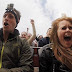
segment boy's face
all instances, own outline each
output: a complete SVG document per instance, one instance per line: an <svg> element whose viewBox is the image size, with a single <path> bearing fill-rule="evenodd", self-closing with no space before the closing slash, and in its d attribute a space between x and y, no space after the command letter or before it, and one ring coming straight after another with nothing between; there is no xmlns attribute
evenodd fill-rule
<svg viewBox="0 0 72 72"><path fill-rule="evenodd" d="M3 18L3 31L11 33L13 32L16 26L16 21L15 17L12 13L8 12L9 13L4 13Z"/></svg>

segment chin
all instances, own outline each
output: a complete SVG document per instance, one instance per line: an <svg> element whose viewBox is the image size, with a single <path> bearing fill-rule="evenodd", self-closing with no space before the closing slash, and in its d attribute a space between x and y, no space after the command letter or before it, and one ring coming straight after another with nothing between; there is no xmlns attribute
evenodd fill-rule
<svg viewBox="0 0 72 72"><path fill-rule="evenodd" d="M9 30L7 29L3 29L4 32L9 32Z"/></svg>

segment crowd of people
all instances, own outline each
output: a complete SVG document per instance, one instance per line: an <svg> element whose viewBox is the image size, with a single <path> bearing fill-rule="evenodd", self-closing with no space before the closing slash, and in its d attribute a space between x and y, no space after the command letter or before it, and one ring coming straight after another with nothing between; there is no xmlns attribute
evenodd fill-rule
<svg viewBox="0 0 72 72"><path fill-rule="evenodd" d="M24 31L20 34L18 30L16 28L20 20L21 16L20 12L14 8L14 4L8 4L5 12L3 16L3 28L0 28L0 72L34 72L33 57L30 47L39 47L43 48L43 49L39 57L39 72L72 72L72 17L63 16L59 18L58 18L52 22L52 27L48 29L45 37L42 36L44 35L40 35L36 36L36 31L35 24L33 19L30 20L31 26L32 24L33 33L34 34L32 34L28 32L28 28L27 27L27 32Z"/></svg>

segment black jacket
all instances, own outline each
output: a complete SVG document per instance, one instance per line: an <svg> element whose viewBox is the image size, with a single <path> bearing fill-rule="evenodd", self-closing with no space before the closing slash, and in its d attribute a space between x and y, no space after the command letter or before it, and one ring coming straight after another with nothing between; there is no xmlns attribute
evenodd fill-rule
<svg viewBox="0 0 72 72"><path fill-rule="evenodd" d="M50 38L49 37L45 37L45 38L40 39L38 43L38 47L43 47L45 45L50 43Z"/></svg>
<svg viewBox="0 0 72 72"><path fill-rule="evenodd" d="M70 70L64 65L56 59L53 53L52 49L45 46L44 45L42 53L40 55L40 65L39 72L72 72L71 70Z"/></svg>

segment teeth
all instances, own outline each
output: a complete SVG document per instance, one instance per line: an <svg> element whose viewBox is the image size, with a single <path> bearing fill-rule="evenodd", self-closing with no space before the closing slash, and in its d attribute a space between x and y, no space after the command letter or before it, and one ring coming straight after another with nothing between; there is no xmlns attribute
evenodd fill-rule
<svg viewBox="0 0 72 72"><path fill-rule="evenodd" d="M66 35L65 37L70 37L70 35Z"/></svg>
<svg viewBox="0 0 72 72"><path fill-rule="evenodd" d="M71 35L65 35L64 38L66 41L70 41L71 39Z"/></svg>
<svg viewBox="0 0 72 72"><path fill-rule="evenodd" d="M65 36L66 37L70 37L72 35L70 33L66 33Z"/></svg>

